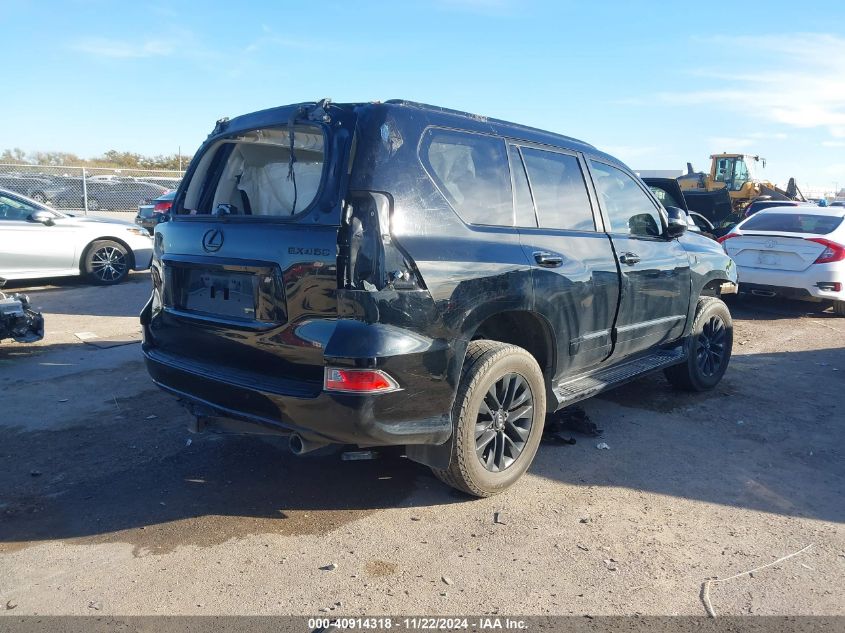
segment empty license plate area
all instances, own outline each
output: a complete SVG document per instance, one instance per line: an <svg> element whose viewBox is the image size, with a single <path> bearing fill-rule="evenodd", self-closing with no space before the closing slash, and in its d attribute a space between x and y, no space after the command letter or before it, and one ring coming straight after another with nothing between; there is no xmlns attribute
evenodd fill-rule
<svg viewBox="0 0 845 633"><path fill-rule="evenodd" d="M251 267L247 266L204 266L185 263L165 262L164 302L166 307L177 311L201 316L249 322L278 323L286 321L285 300L279 278L272 266Z"/></svg>
<svg viewBox="0 0 845 633"><path fill-rule="evenodd" d="M254 319L256 304L255 276L250 274L226 273L216 273L200 270L190 270L185 309L196 312L215 315L247 319Z"/></svg>
<svg viewBox="0 0 845 633"><path fill-rule="evenodd" d="M758 264L770 266L777 266L780 262L780 258L778 253L774 253L758 252Z"/></svg>

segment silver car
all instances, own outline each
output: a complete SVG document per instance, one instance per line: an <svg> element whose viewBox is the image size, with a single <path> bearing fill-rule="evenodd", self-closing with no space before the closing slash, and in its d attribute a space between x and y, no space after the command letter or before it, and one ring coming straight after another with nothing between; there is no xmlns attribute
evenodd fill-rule
<svg viewBox="0 0 845 633"><path fill-rule="evenodd" d="M76 217L62 213L16 193L0 189L0 277L9 280L82 275L93 283L104 285L116 284L125 279L131 269L140 270L149 268L153 245L152 237L145 230L127 222L102 218Z"/></svg>

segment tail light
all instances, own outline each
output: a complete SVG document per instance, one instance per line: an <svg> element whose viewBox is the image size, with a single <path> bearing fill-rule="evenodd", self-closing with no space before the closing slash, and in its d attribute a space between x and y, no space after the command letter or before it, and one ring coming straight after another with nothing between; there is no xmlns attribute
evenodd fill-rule
<svg viewBox="0 0 845 633"><path fill-rule="evenodd" d="M324 371L324 391L367 394L380 393L386 393L399 390L400 388L397 382L385 372L378 370L346 369L327 367Z"/></svg>
<svg viewBox="0 0 845 633"><path fill-rule="evenodd" d="M845 260L845 246L839 244L823 238L806 238L810 241L823 245L825 249L814 262L816 264L837 262L840 261Z"/></svg>
<svg viewBox="0 0 845 633"><path fill-rule="evenodd" d="M169 213L173 204L172 201L163 201L155 204L153 208L153 213Z"/></svg>
<svg viewBox="0 0 845 633"><path fill-rule="evenodd" d="M729 233L721 237L717 238L717 242L721 244L722 244L729 239L737 237L740 237L741 235L737 233Z"/></svg>

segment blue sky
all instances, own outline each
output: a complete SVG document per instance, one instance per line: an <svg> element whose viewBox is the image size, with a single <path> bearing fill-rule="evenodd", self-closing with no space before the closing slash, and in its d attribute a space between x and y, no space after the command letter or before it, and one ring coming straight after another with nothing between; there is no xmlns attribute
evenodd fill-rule
<svg viewBox="0 0 845 633"><path fill-rule="evenodd" d="M149 154L193 152L219 117L328 96L337 101L411 99L507 119L578 137L620 157L634 169L683 168L687 161L704 170L711 152L727 151L757 153L767 157L766 177L782 183L793 174L804 187L845 187L845 3L839 1L702 3L668 2L497 0L444 0L393 2L274 1L210 2L16 1L0 0L0 22L4 35L6 97L0 107L0 148L71 151L87 157L112 148Z"/></svg>

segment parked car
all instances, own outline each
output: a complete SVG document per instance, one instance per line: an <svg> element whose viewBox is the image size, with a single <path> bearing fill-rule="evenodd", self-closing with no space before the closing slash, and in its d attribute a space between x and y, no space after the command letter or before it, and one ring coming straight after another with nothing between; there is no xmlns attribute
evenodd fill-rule
<svg viewBox="0 0 845 633"><path fill-rule="evenodd" d="M671 178L646 177L641 179L647 184L654 195L665 208L674 207L684 210L688 218L689 229L698 232L715 240L713 233L715 228L711 221L700 213L690 210L677 179Z"/></svg>
<svg viewBox="0 0 845 633"><path fill-rule="evenodd" d="M167 191L164 187L150 183L137 182L131 179L121 180L94 180L88 179L86 183L89 210L129 210L158 197ZM55 205L61 208L83 209L84 205L82 184L81 181L68 186L53 195L52 200Z"/></svg>
<svg viewBox="0 0 845 633"><path fill-rule="evenodd" d="M757 199L749 204L744 211L743 217L747 218L762 210L767 208L796 206L803 205L807 206L807 203L797 201L787 200L763 199L764 200Z"/></svg>
<svg viewBox="0 0 845 633"><path fill-rule="evenodd" d="M739 281L744 292L771 297L777 296L811 301L831 303L836 314L845 316L845 226L845 208L808 206L796 207L787 206L766 208L740 223L727 235L719 239L726 251L737 264Z"/></svg>
<svg viewBox="0 0 845 633"><path fill-rule="evenodd" d="M152 235L157 224L168 219L176 192L177 191L173 190L165 193L153 200L145 204L140 205L138 209L138 213L135 218L135 223L144 228Z"/></svg>
<svg viewBox="0 0 845 633"><path fill-rule="evenodd" d="M94 284L115 284L125 279L131 269L140 270L149 267L152 250L152 240L146 231L127 222L98 218L70 216L14 193L0 189L0 277L10 280L83 275Z"/></svg>
<svg viewBox="0 0 845 633"><path fill-rule="evenodd" d="M831 202L829 206L834 207L845 207L845 200L836 200L832 202Z"/></svg>
<svg viewBox="0 0 845 633"><path fill-rule="evenodd" d="M173 190L177 189L181 181L180 177L147 176L141 176L136 178L139 182L146 182L156 184Z"/></svg>
<svg viewBox="0 0 845 633"><path fill-rule="evenodd" d="M44 177L37 176L23 175L15 173L5 173L0 175L0 188L1 188L30 197L40 202L45 202L47 199L43 192L51 184L50 180Z"/></svg>
<svg viewBox="0 0 845 633"><path fill-rule="evenodd" d="M335 105L325 102L276 108L219 122L192 161L174 201L170 221L157 226L152 270L153 293L141 316L146 364L154 381L189 404L199 429L209 425L286 434L297 455L332 442L363 446L404 445L408 458L429 465L442 481L472 495L487 496L508 488L527 470L537 450L547 414L649 371L664 369L671 383L690 391L713 389L727 369L732 347L731 314L718 296L736 291L735 265L716 242L691 232L681 209L664 210L645 184L622 162L581 141L511 123L404 101Z"/></svg>

